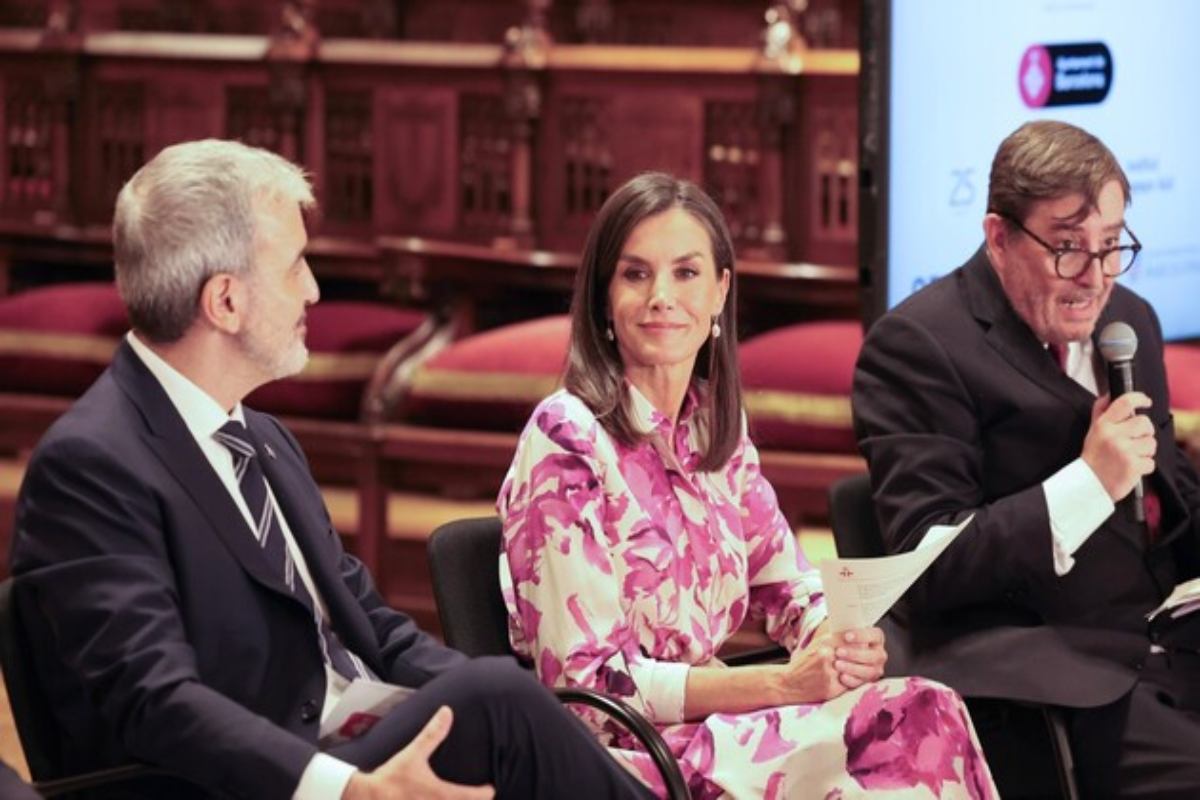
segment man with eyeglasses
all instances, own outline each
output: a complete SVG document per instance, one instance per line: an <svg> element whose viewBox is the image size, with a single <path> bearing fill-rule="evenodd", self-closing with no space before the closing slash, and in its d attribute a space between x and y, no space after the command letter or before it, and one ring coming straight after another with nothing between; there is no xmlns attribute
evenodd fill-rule
<svg viewBox="0 0 1200 800"><path fill-rule="evenodd" d="M1194 637L1152 643L1146 617L1175 585L1200 573L1200 490L1196 474L1174 440L1158 321L1150 305L1114 280L1135 265L1141 245L1124 222L1131 187L1115 156L1096 137L1067 123L1042 121L1025 124L1003 141L992 163L983 245L967 263L895 308L872 326L856 367L853 394L855 428L870 474L885 543L894 552L912 550L932 524L958 521L974 513L974 520L905 598L914 651L912 671L943 681L968 697L1007 698L1063 707L1082 797L1200 797L1200 662ZM1139 342L1134 362L1137 390L1111 400L1096 337L1113 320L1131 325ZM1140 479L1146 484L1146 523L1136 520L1126 500Z"/></svg>

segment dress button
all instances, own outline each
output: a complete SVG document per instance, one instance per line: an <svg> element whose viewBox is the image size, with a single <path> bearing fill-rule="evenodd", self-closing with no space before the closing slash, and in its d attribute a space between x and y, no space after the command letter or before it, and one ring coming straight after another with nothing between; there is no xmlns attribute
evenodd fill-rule
<svg viewBox="0 0 1200 800"><path fill-rule="evenodd" d="M302 703L300 710L301 714L301 720L304 722L310 722L317 718L318 714L317 704L311 700L307 700Z"/></svg>

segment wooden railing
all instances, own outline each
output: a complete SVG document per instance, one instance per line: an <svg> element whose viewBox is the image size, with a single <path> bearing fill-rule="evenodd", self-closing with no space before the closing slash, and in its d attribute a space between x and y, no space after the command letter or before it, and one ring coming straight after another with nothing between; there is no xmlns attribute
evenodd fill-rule
<svg viewBox="0 0 1200 800"><path fill-rule="evenodd" d="M771 57L755 49L554 45L517 38L505 45L448 45L411 42L103 32L53 37L42 31L0 29L0 291L11 280L36 283L38 265L74 258L90 264L102 247L117 189L139 165L169 143L207 136L237 138L273 149L304 164L313 173L322 213L310 226L315 241L356 279L375 280L391 272L379 243L411 238L528 252L577 253L589 222L610 191L641 169L665 169L701 183L721 203L746 263L849 265L855 264L857 52L798 50ZM782 266L764 271L804 283L806 273Z"/></svg>

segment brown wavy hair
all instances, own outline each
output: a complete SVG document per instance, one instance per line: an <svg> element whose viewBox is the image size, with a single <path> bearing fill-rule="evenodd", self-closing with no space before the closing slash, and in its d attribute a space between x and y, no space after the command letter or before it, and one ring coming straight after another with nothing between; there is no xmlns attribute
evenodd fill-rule
<svg viewBox="0 0 1200 800"><path fill-rule="evenodd" d="M730 270L729 290L718 322L723 334L715 340L710 337L700 349L693 369L692 383L702 388L697 418L702 435L700 470L713 471L723 466L736 449L742 433L742 404L736 340L736 270L732 241L720 210L708 195L692 183L661 172L646 172L631 179L608 198L591 226L576 277L571 309L571 333L563 384L589 407L609 434L629 446L645 438L632 421L629 394L625 389L624 366L615 342L606 340L605 332L608 325L608 290L622 250L632 230L642 221L677 207L687 212L708 232L718 278L722 269Z"/></svg>

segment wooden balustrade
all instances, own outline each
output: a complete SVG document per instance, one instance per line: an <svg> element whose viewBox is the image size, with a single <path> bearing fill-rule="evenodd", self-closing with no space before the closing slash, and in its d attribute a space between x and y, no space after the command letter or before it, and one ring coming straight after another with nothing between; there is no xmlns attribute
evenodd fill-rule
<svg viewBox="0 0 1200 800"><path fill-rule="evenodd" d="M0 290L14 269L17 282L36 282L38 265L93 261L120 186L139 165L169 143L206 136L230 137L271 148L306 165L314 175L321 211L310 230L326 253L355 253L347 278L371 280L394 274L394 263L371 262L386 253L377 244L410 237L532 253L577 253L593 214L615 186L643 169L666 169L701 183L724 208L743 259L765 263L855 264L855 98L857 55L854 51L798 50L770 57L758 49L558 45L517 33L505 45L417 43L413 42L122 32L51 36L44 31L0 30ZM805 289L789 294L813 313L827 313L809 302L829 300ZM806 280L804 271L779 267L772 278ZM834 299L836 313L853 313L843 299Z"/></svg>
<svg viewBox="0 0 1200 800"><path fill-rule="evenodd" d="M75 30L100 31L117 30L266 35L283 26L300 23L318 30L323 38L401 39L452 42L500 42L506 30L527 19L531 0L170 0L0 0L0 27L48 28L54 16L57 26ZM541 13L540 23L557 42L576 43L712 46L754 46L762 36L764 13L772 4L786 5L790 0L532 0ZM798 26L811 44L824 47L855 47L859 21L859 0L802 0L806 7Z"/></svg>

